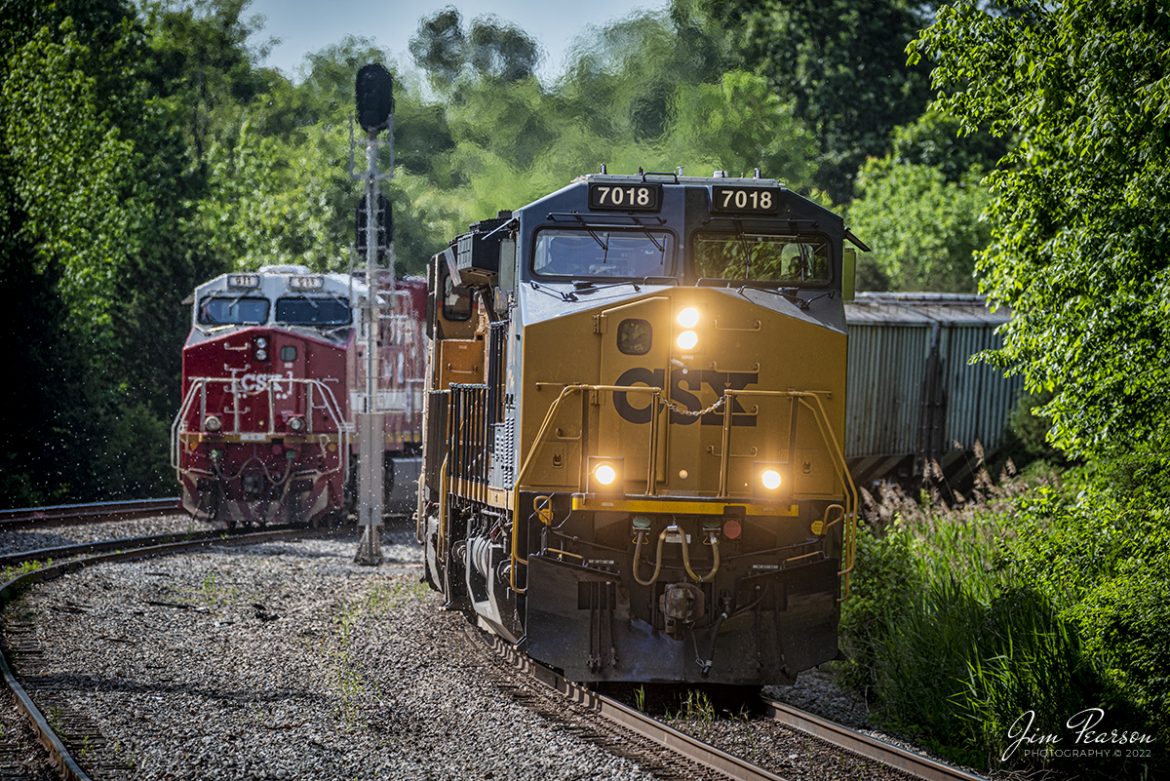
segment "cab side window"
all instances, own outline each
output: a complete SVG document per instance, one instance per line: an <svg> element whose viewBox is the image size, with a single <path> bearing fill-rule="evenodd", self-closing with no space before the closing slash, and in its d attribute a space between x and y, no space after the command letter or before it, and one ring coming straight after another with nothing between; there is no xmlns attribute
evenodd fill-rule
<svg viewBox="0 0 1170 781"><path fill-rule="evenodd" d="M472 316L473 301L470 289L465 286L456 286L449 274L444 276L443 317L448 321L466 321Z"/></svg>

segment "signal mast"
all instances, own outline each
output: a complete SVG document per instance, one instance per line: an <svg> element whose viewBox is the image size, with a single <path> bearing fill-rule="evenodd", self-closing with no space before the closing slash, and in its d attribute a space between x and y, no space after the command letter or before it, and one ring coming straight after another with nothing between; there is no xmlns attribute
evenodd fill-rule
<svg viewBox="0 0 1170 781"><path fill-rule="evenodd" d="M367 293L365 305L365 352L366 390L361 412L355 410L359 430L358 521L361 534L355 562L376 567L382 562L381 541L383 526L385 425L378 394L380 311L379 291L383 277L392 294L394 287L394 253L390 202L380 191L379 182L393 177L394 163L393 136L393 83L391 75L381 64L364 65L357 73L355 94L358 122L365 132L366 169L364 173L355 173L352 161L352 138L350 173L354 179L365 179L365 193L357 208L355 247L365 257ZM389 149L389 164L385 172L379 171L379 152L383 146ZM386 141L378 138L382 131L386 131ZM384 268L378 262L384 257L387 263Z"/></svg>

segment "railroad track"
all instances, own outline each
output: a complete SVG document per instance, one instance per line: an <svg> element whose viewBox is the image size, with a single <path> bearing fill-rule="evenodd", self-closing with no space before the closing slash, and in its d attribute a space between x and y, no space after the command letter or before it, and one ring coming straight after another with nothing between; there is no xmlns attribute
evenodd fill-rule
<svg viewBox="0 0 1170 781"><path fill-rule="evenodd" d="M100 523L106 521L146 517L168 512L177 512L181 510L179 497L160 498L61 505L41 507L0 509L0 530L36 526L48 526L86 522Z"/></svg>
<svg viewBox="0 0 1170 781"><path fill-rule="evenodd" d="M0 609L29 585L48 580L98 564L155 557L190 551L213 544L230 545L252 544L304 536L314 531L303 527L272 527L264 530L229 532L220 531L185 535L166 535L123 539L45 549L35 552L48 558L76 555L76 549L97 546L117 546L113 550L49 564L43 567L17 576L0 586ZM81 767L13 672L4 653L0 650L0 672L16 700L18 708L27 718L36 736L48 752L50 761L63 778L73 781L90 781L90 777ZM27 556L31 551L16 556Z"/></svg>
<svg viewBox="0 0 1170 781"><path fill-rule="evenodd" d="M983 778L906 749L816 716L779 701L763 697L763 704L768 717L788 727L808 733L817 738L854 753L928 781L987 781Z"/></svg>
<svg viewBox="0 0 1170 781"><path fill-rule="evenodd" d="M787 781L784 777L744 760L674 728L611 697L599 693L583 685L571 682L552 669L533 661L500 638L472 630L480 640L515 669L612 722L679 755L685 759L736 781ZM766 715L784 726L804 732L839 749L848 751L926 781L987 781L980 777L816 716L774 700L762 698Z"/></svg>

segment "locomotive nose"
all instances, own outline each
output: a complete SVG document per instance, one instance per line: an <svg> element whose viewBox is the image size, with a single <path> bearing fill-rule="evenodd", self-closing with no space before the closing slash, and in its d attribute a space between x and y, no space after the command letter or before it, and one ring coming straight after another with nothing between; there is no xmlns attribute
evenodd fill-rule
<svg viewBox="0 0 1170 781"><path fill-rule="evenodd" d="M258 364L265 364L270 362L273 354L273 338L271 332L266 330L260 331L258 330L252 334L251 343L251 356Z"/></svg>

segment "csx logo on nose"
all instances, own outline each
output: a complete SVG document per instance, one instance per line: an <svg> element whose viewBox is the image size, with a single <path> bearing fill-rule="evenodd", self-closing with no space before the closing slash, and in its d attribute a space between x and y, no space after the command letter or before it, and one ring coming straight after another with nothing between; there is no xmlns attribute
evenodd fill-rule
<svg viewBox="0 0 1170 781"><path fill-rule="evenodd" d="M699 411L722 395L725 389L742 390L758 382L758 372L723 372L711 370L691 370L673 369L667 395L675 403L693 412ZM650 402L642 395L616 391L613 395L616 410L622 418L633 423L648 423L650 419ZM638 367L627 370L616 381L616 385L630 386L641 384L653 387L664 387L665 370ZM670 423L685 425L701 420L701 425L723 425L723 410L708 413L698 418L671 410ZM747 412L734 396L730 401L732 408L732 426L756 427L756 416ZM704 386L714 392L710 402L705 405L693 391L702 392Z"/></svg>

